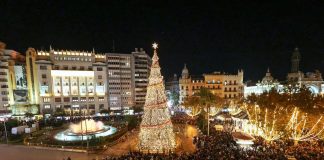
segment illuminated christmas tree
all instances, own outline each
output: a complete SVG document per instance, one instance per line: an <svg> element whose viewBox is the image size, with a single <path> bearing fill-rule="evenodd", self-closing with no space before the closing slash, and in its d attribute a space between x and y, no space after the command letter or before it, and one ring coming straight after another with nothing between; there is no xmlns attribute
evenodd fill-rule
<svg viewBox="0 0 324 160"><path fill-rule="evenodd" d="M144 113L140 127L139 142L139 149L143 151L158 152L168 151L172 150L176 147L175 136L173 131L173 127L170 116L170 113L167 106L167 99L165 93L165 88L163 82L163 76L161 76L160 68L158 60L159 60L156 50L158 45L155 42L153 45L154 50L154 54L152 58L152 63L147 90L146 99L144 107Z"/></svg>

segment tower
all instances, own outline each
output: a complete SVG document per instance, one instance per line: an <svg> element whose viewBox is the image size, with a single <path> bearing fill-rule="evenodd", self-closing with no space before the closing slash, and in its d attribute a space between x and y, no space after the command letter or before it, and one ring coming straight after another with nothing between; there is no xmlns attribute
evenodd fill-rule
<svg viewBox="0 0 324 160"><path fill-rule="evenodd" d="M297 73L299 70L299 64L301 57L298 47L297 49L296 47L291 57L291 73Z"/></svg>
<svg viewBox="0 0 324 160"><path fill-rule="evenodd" d="M172 150L176 147L175 136L173 131L173 127L170 116L170 113L167 106L167 99L165 93L165 88L163 82L163 76L161 76L160 68L158 60L157 51L156 53L157 46L156 42L153 45L154 50L154 54L152 58L152 64L149 78L149 82L147 87L147 91L144 108L144 113L142 117L142 121L140 126L139 141L139 149L143 151L157 152L162 153L163 151L167 151Z"/></svg>
<svg viewBox="0 0 324 160"><path fill-rule="evenodd" d="M186 64L184 64L184 67L182 71L182 75L181 75L183 79L187 79L189 76L189 72L186 66Z"/></svg>

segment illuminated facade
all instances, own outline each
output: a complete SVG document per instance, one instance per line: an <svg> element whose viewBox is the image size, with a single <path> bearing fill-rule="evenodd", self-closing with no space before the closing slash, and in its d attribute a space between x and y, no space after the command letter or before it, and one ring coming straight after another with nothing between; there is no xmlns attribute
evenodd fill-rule
<svg viewBox="0 0 324 160"><path fill-rule="evenodd" d="M33 85L33 82L37 82L37 72L35 72L35 55L28 49L26 57L19 53L13 50L9 50L5 48L5 44L0 41L0 87L1 94L0 103L0 110L1 114L6 114L10 113L13 115L21 115L27 112L35 114L39 113L38 96L37 97L38 90L38 86Z"/></svg>
<svg viewBox="0 0 324 160"><path fill-rule="evenodd" d="M103 109L108 109L107 90L107 74L106 56L101 54L95 54L95 52L71 51L67 51L50 49L48 52L40 51L36 51L37 55L36 66L36 71L38 74L39 98L39 102L41 110L41 113L51 113L61 107L66 113L74 115L83 114L93 114L98 112Z"/></svg>
<svg viewBox="0 0 324 160"><path fill-rule="evenodd" d="M138 50L136 47L135 50L132 54L134 61L134 85L135 83L134 92L134 101L135 107L137 107L141 108L144 106L146 93L147 91L148 80L150 72L150 67L152 63L151 57L141 48Z"/></svg>
<svg viewBox="0 0 324 160"><path fill-rule="evenodd" d="M252 94L260 95L261 94L264 92L268 92L269 91L273 88L277 90L278 92L282 92L284 88L277 80L273 78L269 69L268 67L268 69L265 76L263 77L262 81L260 81L254 85L250 85L246 84L244 87L244 97L247 97Z"/></svg>
<svg viewBox="0 0 324 160"><path fill-rule="evenodd" d="M287 76L287 80L288 84L296 84L300 86L304 86L308 87L310 91L314 94L323 94L324 92L324 82L321 74L320 71L316 70L314 71L316 72L307 72L306 74L301 71L300 70L300 66L299 66L301 58L301 55L298 48L295 48L294 52L292 53L291 60L291 71Z"/></svg>
<svg viewBox="0 0 324 160"><path fill-rule="evenodd" d="M108 97L110 110L117 112L123 110L129 110L134 104L134 90L133 57L131 54L123 54L111 53L107 53L106 55L107 59L108 75L107 73L108 88L109 94L108 92Z"/></svg>
<svg viewBox="0 0 324 160"><path fill-rule="evenodd" d="M182 69L182 75L179 80L179 87L180 91L179 102L180 104L183 103L185 98L194 94L194 93L199 91L201 87L204 87L210 90L213 94L226 99L235 99L242 98L244 93L243 90L244 90L243 86L243 70L239 70L237 74L228 74L219 72L215 72L208 74L203 74L203 76L190 76L187 68L185 64L183 71Z"/></svg>

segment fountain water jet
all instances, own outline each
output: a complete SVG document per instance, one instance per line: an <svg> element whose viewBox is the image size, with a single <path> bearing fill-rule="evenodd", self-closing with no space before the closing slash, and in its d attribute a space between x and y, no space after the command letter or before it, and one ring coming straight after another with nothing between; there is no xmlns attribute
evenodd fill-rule
<svg viewBox="0 0 324 160"><path fill-rule="evenodd" d="M57 133L54 137L56 140L63 141L80 141L93 138L94 137L103 137L108 136L113 134L118 130L114 127L105 125L100 121L97 122L93 120L83 120L77 124L71 124L67 130Z"/></svg>

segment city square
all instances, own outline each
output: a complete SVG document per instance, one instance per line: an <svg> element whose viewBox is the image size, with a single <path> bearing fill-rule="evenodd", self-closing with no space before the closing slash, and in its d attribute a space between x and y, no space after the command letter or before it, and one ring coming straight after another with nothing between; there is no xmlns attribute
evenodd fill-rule
<svg viewBox="0 0 324 160"><path fill-rule="evenodd" d="M239 2L235 3L215 2L184 3L176 2L125 2L119 1L95 3L83 3L42 1L28 2L4 1L1 5L4 10L0 20L5 23L0 27L0 160L160 160L266 160L271 159L286 160L319 160L324 158L324 81L322 75L324 69L323 34L324 21L318 17L324 16L320 3L311 4L306 2L286 3Z"/></svg>

